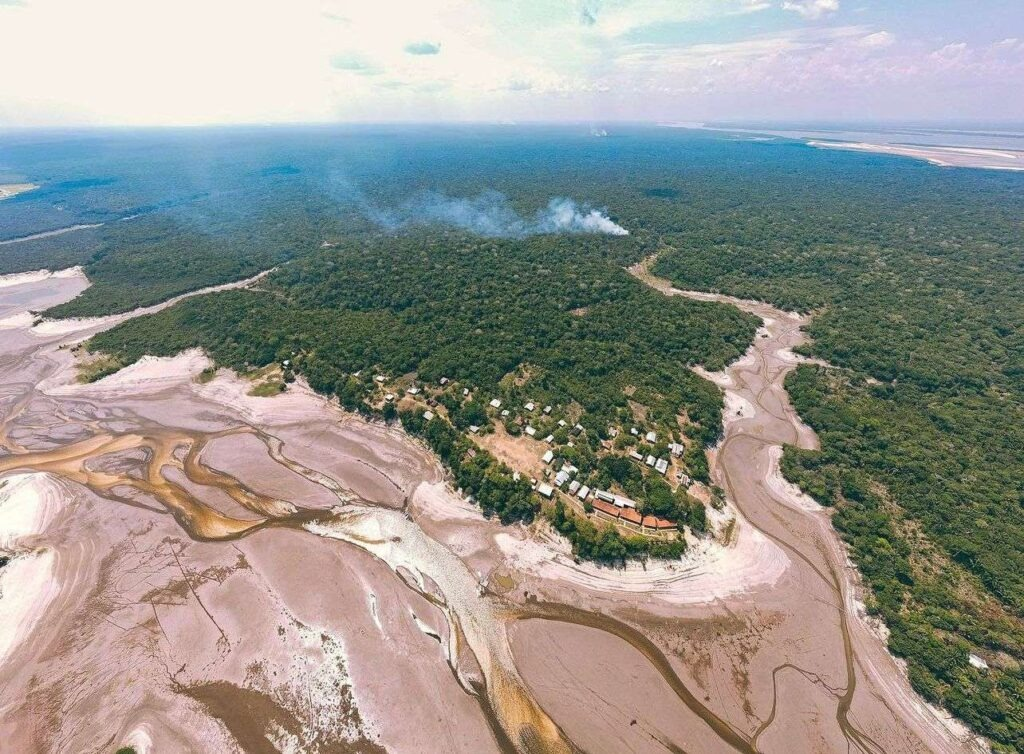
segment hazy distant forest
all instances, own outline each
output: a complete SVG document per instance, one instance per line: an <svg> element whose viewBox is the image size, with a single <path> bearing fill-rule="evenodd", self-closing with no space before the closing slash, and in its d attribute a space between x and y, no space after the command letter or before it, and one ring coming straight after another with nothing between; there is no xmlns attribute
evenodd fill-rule
<svg viewBox="0 0 1024 754"><path fill-rule="evenodd" d="M221 363L239 368L304 354L297 368L314 386L355 407L362 386L349 375L369 366L431 379L444 375L488 391L524 361L539 366L544 400L582 405L593 434L624 404L623 387L639 387L656 413L686 412L694 421L691 438L702 446L718 438L721 406L717 389L691 375L690 363L717 369L746 350L757 322L727 307L663 298L632 279L623 268L659 250L656 272L688 288L716 290L815 313L808 352L834 367L800 367L787 381L796 408L821 437L821 452L786 450L784 473L836 513L834 519L874 594L869 606L891 627L890 647L909 661L912 683L928 699L945 706L1008 752L1024 750L1024 300L1024 176L939 168L903 159L815 150L800 144L634 129L601 140L546 129L531 134L469 129L452 133L347 133L177 135L114 152L86 143L66 159L86 172L73 176L58 156L26 142L0 154L5 164L32 166L30 177L45 187L4 203L0 235L7 239L79 223L106 224L60 236L0 245L0 272L83 264L94 286L48 315L77 316L121 310L279 266L257 289L195 298L155 316L134 320L96 338L93 346L124 361L201 344ZM630 236L543 234L485 238L470 228L414 223L426 190L458 198L503 191L494 218L527 217L559 195L605 208ZM458 458L458 435L429 439L480 490L480 505L507 520L530 516L529 494ZM968 665L968 651L988 659L987 673ZM203 168L174 161L183 153L197 156Z"/></svg>

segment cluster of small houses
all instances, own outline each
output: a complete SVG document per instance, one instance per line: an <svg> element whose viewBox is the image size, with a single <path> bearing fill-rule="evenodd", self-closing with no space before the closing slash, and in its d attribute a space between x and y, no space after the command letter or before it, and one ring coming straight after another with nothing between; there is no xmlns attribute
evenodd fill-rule
<svg viewBox="0 0 1024 754"><path fill-rule="evenodd" d="M669 463L668 458L657 458L649 453L646 457L634 449L629 452L629 457L648 466L653 468L663 475L667 474ZM685 449L683 445L679 443L673 442L668 447L671 454L677 457L682 455ZM649 444L653 444L657 442L657 434L653 431L648 431L643 439ZM609 429L609 436L614 437L618 435L618 430L613 427ZM634 426L630 431L633 436L639 437L639 430Z"/></svg>
<svg viewBox="0 0 1024 754"><path fill-rule="evenodd" d="M411 396L416 396L422 392L421 388L413 385L404 392ZM384 395L385 401L389 403L394 402L397 396L393 393L389 392ZM383 384L387 378L383 375L375 375L374 380L379 384ZM358 371L355 375L358 376Z"/></svg>
<svg viewBox="0 0 1024 754"><path fill-rule="evenodd" d="M536 438L537 430L528 423L524 428L525 434L532 438ZM493 409L500 409L502 405L502 400L495 398L488 403ZM524 409L529 412L535 411L537 407L535 403L528 402L524 405ZM550 415L553 409L552 405L547 405L542 410L543 415ZM509 417L511 412L507 409L501 409L500 416L504 419ZM550 445L554 442L554 435L550 434L542 440ZM479 432L480 427L472 425L469 428L470 432L475 433ZM578 422L574 427L574 431L582 431L584 428ZM569 425L563 420L559 420L558 425L563 428ZM549 458L545 463L551 462Z"/></svg>
<svg viewBox="0 0 1024 754"><path fill-rule="evenodd" d="M652 515L641 515L636 509L636 502L623 496L604 490L596 489L592 490L589 486L580 484L579 480L571 480L567 489L568 495L575 495L580 501L587 502L590 497L590 504L595 512L606 518L657 531L668 531L677 529L675 522ZM555 476L554 485L542 482L535 486L536 492L549 500L554 496L554 487L560 487L577 472L577 468L565 463Z"/></svg>
<svg viewBox="0 0 1024 754"><path fill-rule="evenodd" d="M585 504L589 500L595 512L609 519L656 531L676 530L675 522L652 515L641 515L636 509L636 502L626 497L603 490L594 489L571 478L578 473L578 468L564 461L553 480L554 484L534 480L532 487L538 494L549 500L554 497L556 487L560 489L568 482L567 493ZM652 455L645 456L634 450L629 453L631 458L653 468L663 475L667 473L669 462L667 458L656 458ZM668 448L673 455L680 456L685 449L681 444L671 443ZM541 458L546 466L554 461L554 452L548 449ZM655 431L648 431L644 438L647 443L653 444L658 440ZM536 429L527 423L524 429L525 434L531 438L536 436ZM404 391L411 396L416 396L423 391L415 385ZM502 401L495 397L488 404L496 410L501 409ZM524 404L524 409L529 412L536 411L537 405L531 401ZM434 418L435 412L428 410L423 413L423 418L428 421ZM550 415L554 407L547 405L542 408L543 415ZM386 402L393 402L396 398L395 394L387 393L384 397ZM476 434L480 431L480 426L470 425L469 432ZM554 443L554 436L549 434L543 441L549 444ZM504 409L500 414L502 418L510 417L510 410ZM374 378L380 384L387 380L382 374ZM610 428L609 435L613 437L618 434L618 429ZM583 426L577 423L572 429L582 432ZM446 377L439 380L442 386L450 382ZM561 428L569 425L563 419L558 422ZM639 431L634 427L630 432L635 436L639 436ZM687 483L689 479L680 473L679 478ZM463 395L468 397L470 390L464 387Z"/></svg>
<svg viewBox="0 0 1024 754"><path fill-rule="evenodd" d="M535 482L533 487L538 494L547 499L553 499L556 487L560 489L568 482L567 493L585 503L588 499L595 512L609 519L635 525L644 529L651 529L657 531L667 531L676 529L676 524L672 521L651 515L642 515L636 510L637 506L636 502L628 498L605 490L594 489L571 478L578 473L578 468L564 461L553 480L554 485L544 482ZM542 458L545 464L552 463L554 456L553 452L548 450Z"/></svg>

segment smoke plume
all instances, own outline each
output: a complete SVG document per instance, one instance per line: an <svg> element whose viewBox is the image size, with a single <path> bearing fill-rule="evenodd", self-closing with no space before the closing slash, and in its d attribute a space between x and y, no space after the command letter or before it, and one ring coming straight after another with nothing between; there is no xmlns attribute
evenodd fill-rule
<svg viewBox="0 0 1024 754"><path fill-rule="evenodd" d="M436 192L425 193L407 201L392 210L364 205L364 209L372 220L391 231L419 225L445 225L469 231L485 237L500 237L517 238L546 233L600 234L624 236L629 234L628 230L617 224L601 211L588 205L580 205L568 198L554 198L531 218L524 217L517 213L503 193L488 191L471 198L452 197Z"/></svg>

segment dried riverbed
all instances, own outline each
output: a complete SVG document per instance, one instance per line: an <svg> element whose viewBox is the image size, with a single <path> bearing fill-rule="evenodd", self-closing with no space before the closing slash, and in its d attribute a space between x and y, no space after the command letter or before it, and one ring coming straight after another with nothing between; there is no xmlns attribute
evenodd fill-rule
<svg viewBox="0 0 1024 754"><path fill-rule="evenodd" d="M622 571L577 565L544 527L499 527L447 489L434 458L399 431L353 418L299 385L274 399L247 396L248 383L224 371L205 385L193 379L208 363L201 353L145 361L92 385L75 385L71 344L117 319L35 324L28 313L73 297L88 284L79 274L26 277L0 289L0 546L16 555L0 573L0 734L13 751L80 751L135 746L138 751L589 751L791 751L796 740L802 750L961 751L968 747L910 692L899 668L856 610L856 579L826 517L777 481L779 443L813 444L813 434L794 417L781 386L802 321L758 304L736 302L766 319L764 333L744 359L713 378L726 388L732 410L713 468L739 517L731 545L705 545L677 564Z"/></svg>

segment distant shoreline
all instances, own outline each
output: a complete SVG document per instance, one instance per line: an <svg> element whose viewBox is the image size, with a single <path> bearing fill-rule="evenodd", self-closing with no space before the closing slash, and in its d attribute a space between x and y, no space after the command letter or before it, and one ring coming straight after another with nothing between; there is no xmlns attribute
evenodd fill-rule
<svg viewBox="0 0 1024 754"><path fill-rule="evenodd" d="M834 149L876 153L907 157L926 161L936 166L1015 171L1024 171L1024 151L1016 150L965 147L893 144L877 144L857 142L808 140L806 143L810 146L823 149Z"/></svg>
<svg viewBox="0 0 1024 754"><path fill-rule="evenodd" d="M891 130L881 127L877 130L851 127L847 130L826 128L784 129L767 127L763 129L746 126L731 128L721 125L698 123L672 122L659 124L663 127L708 131L725 134L751 141L765 141L783 139L801 142L816 148L878 153L923 160L940 167L959 167L997 170L1024 171L1024 132L995 132L918 128L912 129L896 128Z"/></svg>

